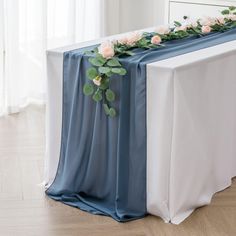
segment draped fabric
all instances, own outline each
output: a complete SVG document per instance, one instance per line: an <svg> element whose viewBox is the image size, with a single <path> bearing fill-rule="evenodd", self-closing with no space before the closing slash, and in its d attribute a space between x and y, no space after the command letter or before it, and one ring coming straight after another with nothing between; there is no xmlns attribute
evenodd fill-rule
<svg viewBox="0 0 236 236"><path fill-rule="evenodd" d="M88 59L84 52L93 47L80 49L64 53L63 96L63 113L61 149L60 159L57 174L54 181L46 192L51 198L92 213L110 216L119 221L126 221L136 219L146 215L146 135L146 64L156 61L165 59L236 39L236 28L223 33L214 33L201 37L193 37L167 42L165 47L157 49L143 50L135 50L135 56L121 58L121 62L128 72L123 78L112 77L111 86L118 96L115 105L119 112L117 118L110 118L105 115L101 103L94 103L90 97L84 96L82 91L86 78L86 70L89 66Z"/></svg>
<svg viewBox="0 0 236 236"><path fill-rule="evenodd" d="M0 115L8 114L17 112L23 107L30 103L44 103L46 99L46 64L45 62L47 49L59 47L83 41L97 38L103 36L103 16L104 0L8 0L0 0Z"/></svg>

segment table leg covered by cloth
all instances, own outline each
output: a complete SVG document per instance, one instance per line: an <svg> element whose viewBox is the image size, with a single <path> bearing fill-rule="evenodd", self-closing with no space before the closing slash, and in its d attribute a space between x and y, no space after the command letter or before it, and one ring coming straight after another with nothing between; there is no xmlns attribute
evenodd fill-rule
<svg viewBox="0 0 236 236"><path fill-rule="evenodd" d="M231 182L231 178L236 175L236 150L235 146L236 134L236 69L235 65L236 53L236 41L226 42L217 41L216 45L198 45L189 51L182 47L181 55L175 54L178 50L165 57L152 58L146 61L145 67L146 81L146 101L144 117L146 128L146 141L145 160L137 164L136 169L140 163L140 168L145 168L145 193L143 206L146 207L146 212L159 216L167 222L171 222L177 224L184 220L195 208L209 203L213 194L229 186ZM96 41L71 48L65 48L49 51L47 60L48 68L48 89L47 124L47 152L45 174L45 181L49 194L53 192L53 186L57 180L56 176L60 156L62 124L63 96L63 53L82 47L96 44ZM143 215L139 213L124 220L141 217ZM78 167L78 181L82 181L80 173L82 167ZM60 198L64 195L64 202L67 203L68 197L65 193L61 193ZM88 200L85 205L91 204L89 197L83 192ZM78 191L75 188L73 197L77 197ZM109 120L108 127L113 127L110 123L115 121ZM61 181L71 179L61 177ZM72 183L66 182L64 186L68 186ZM121 169L119 177L123 178ZM71 162L67 165L74 166ZM86 180L86 172L83 176ZM74 199L68 199L75 203ZM113 155L108 155L111 159ZM78 206L83 209L83 205Z"/></svg>

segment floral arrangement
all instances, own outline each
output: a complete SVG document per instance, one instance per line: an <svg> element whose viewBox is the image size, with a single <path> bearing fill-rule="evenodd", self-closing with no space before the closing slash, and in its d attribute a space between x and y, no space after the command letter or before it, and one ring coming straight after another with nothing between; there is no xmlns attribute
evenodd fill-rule
<svg viewBox="0 0 236 236"><path fill-rule="evenodd" d="M117 40L104 42L98 47L93 50L85 53L89 54L89 62L91 63L91 67L87 71L87 78L93 82L86 83L83 88L84 95L92 96L92 99L97 102L103 102L103 106L106 116L115 117L117 112L113 106L111 105L114 101L116 97L115 93L110 87L110 78L114 75L124 76L127 72L118 59L123 56L134 56L133 49L137 48L141 48L145 50L156 49L165 46L165 42L176 39L180 39L195 35L200 37L213 32L223 32L236 26L236 7L232 6L220 12L223 14L219 17L206 17L194 21L185 16L183 22L174 21L173 26L158 26L155 31L150 33L146 32L143 33L139 32L133 32Z"/></svg>

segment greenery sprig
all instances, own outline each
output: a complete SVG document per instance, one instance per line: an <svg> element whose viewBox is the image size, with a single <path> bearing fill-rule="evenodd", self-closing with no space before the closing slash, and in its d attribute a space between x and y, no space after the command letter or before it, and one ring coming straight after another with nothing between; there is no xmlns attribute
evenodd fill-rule
<svg viewBox="0 0 236 236"><path fill-rule="evenodd" d="M123 56L133 56L134 54L133 50L136 48L141 48L145 50L156 49L165 46L165 42L178 39L186 38L192 36L196 36L201 37L212 32L223 32L235 27L236 27L236 6L231 6L221 12L222 16L217 18L209 17L192 21L186 16L183 17L184 21L182 22L174 21L173 27L165 26L160 26L153 32L134 32L118 40L105 42L98 47L91 51L85 53L89 55L89 60L91 67L87 69L86 75L90 82L88 82L84 85L83 90L84 94L88 96L92 96L92 99L96 102L102 102L105 114L111 117L115 117L117 115L117 111L112 105L116 98L115 92L111 89L110 85L112 76L117 75L122 76L126 75L127 71L122 65L119 59Z"/></svg>

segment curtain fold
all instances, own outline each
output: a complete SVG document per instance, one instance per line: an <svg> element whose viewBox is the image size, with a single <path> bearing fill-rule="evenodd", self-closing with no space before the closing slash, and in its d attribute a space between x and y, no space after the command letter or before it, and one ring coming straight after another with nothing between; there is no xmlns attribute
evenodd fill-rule
<svg viewBox="0 0 236 236"><path fill-rule="evenodd" d="M21 108L31 103L37 103L44 104L46 97L46 88L45 84L46 78L46 50L52 48L58 47L83 41L97 38L104 35L103 22L103 16L104 0L8 0L0 0L0 115L8 114L18 112Z"/></svg>

